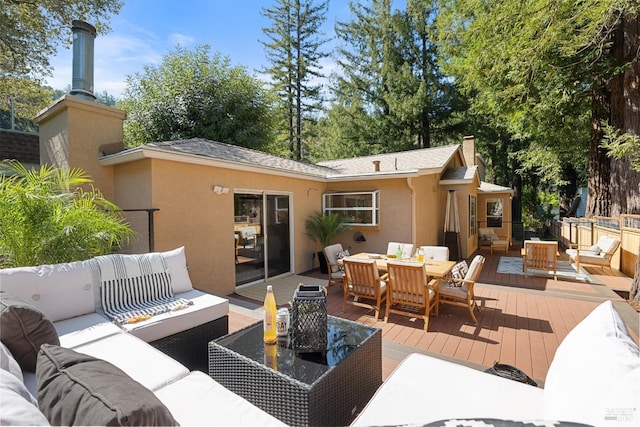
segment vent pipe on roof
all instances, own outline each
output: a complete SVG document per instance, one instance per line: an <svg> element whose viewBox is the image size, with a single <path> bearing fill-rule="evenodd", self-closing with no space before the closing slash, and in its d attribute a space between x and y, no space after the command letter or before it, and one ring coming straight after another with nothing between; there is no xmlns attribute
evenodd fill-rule
<svg viewBox="0 0 640 427"><path fill-rule="evenodd" d="M374 160L376 161L373 161L374 166L374 170L375 172L379 172L380 170L380 161L378 160Z"/></svg>
<svg viewBox="0 0 640 427"><path fill-rule="evenodd" d="M71 95L88 100L94 101L96 98L93 92L94 86L94 40L96 35L96 31L95 27L83 21L77 20L72 20L73 46L73 52L72 85Z"/></svg>

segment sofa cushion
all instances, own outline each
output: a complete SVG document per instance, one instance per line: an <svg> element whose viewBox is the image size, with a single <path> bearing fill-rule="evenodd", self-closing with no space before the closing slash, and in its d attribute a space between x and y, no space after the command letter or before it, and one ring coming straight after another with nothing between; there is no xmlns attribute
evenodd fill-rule
<svg viewBox="0 0 640 427"><path fill-rule="evenodd" d="M628 408L636 408L640 399L640 349L630 337L622 320L610 300L597 307L567 335L558 348L549 369L545 382L545 418L572 421L601 426L610 425L621 425L616 419L617 414L632 418L629 425L637 425L640 420L637 410L629 411ZM620 411L626 411L623 415Z"/></svg>
<svg viewBox="0 0 640 427"><path fill-rule="evenodd" d="M189 371L184 365L139 339L126 333L114 335L76 347L75 351L107 361L114 365L148 389L154 391L176 380L188 375Z"/></svg>
<svg viewBox="0 0 640 427"><path fill-rule="evenodd" d="M202 292L194 289L188 292L176 295L176 297L190 300L193 304L184 310L174 311L158 315L146 321L133 324L129 324L121 325L123 329L135 336L147 342L151 342L192 328L222 317L228 315L229 311L229 301L224 298Z"/></svg>
<svg viewBox="0 0 640 427"><path fill-rule="evenodd" d="M194 371L187 376L155 392L156 396L164 403L181 425L203 425L205 421L207 426L284 426L285 424L276 418L260 409L241 397L227 389L207 375L199 371ZM212 412L211 404L215 401L215 416L211 416Z"/></svg>
<svg viewBox="0 0 640 427"><path fill-rule="evenodd" d="M177 425L169 411L157 398L154 394L113 365L105 361L58 346L43 345L38 356L37 376L38 386L38 402L50 423L58 425Z"/></svg>
<svg viewBox="0 0 640 427"><path fill-rule="evenodd" d="M122 329L104 317L97 313L93 313L62 320L54 323L57 332L60 340L60 345L67 348L72 348L116 334L125 333Z"/></svg>
<svg viewBox="0 0 640 427"><path fill-rule="evenodd" d="M174 294L187 292L193 289L193 286L188 272L184 247L180 247L170 251L161 252L161 254L164 258L166 262L168 272L171 278L171 284Z"/></svg>
<svg viewBox="0 0 640 427"><path fill-rule="evenodd" d="M5 292L0 292L0 339L6 346L23 370L35 372L37 355L42 344L59 344L58 336L52 323L44 313L20 298L10 295Z"/></svg>
<svg viewBox="0 0 640 427"><path fill-rule="evenodd" d="M76 262L30 267L9 268L0 270L0 282L2 290L25 300L45 313L53 322L94 312L96 307L96 296L92 278L92 272L89 260ZM73 300L73 304L68 303Z"/></svg>
<svg viewBox="0 0 640 427"><path fill-rule="evenodd" d="M479 417L484 418L543 419L543 389L493 375L459 364L422 354L414 353L405 358L379 388L363 410L351 426L415 425L420 426L433 421L458 417L463 418Z"/></svg>
<svg viewBox="0 0 640 427"><path fill-rule="evenodd" d="M20 425L24 426L49 425L48 421L44 415L38 408L36 400L27 390L23 383L11 373L0 368L0 425Z"/></svg>

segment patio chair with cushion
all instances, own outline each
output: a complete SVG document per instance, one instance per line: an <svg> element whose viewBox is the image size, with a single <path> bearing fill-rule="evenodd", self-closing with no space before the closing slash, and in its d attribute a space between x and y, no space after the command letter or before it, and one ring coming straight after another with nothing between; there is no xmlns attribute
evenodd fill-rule
<svg viewBox="0 0 640 427"><path fill-rule="evenodd" d="M428 286L427 277L424 263L410 262L389 261L387 265L388 269L387 298L385 318L385 322L388 322L389 314L392 313L412 317L421 316L424 321L424 330L427 331L430 313L435 308L437 317L438 313L437 297L434 289Z"/></svg>
<svg viewBox="0 0 640 427"><path fill-rule="evenodd" d="M462 278L457 278L453 277L444 279L433 279L430 283L438 296L438 303L467 307L474 322L478 323L474 312L474 308L479 308L475 300L474 289L475 283L478 279L482 270L485 260L484 256L476 255L470 265L466 275Z"/></svg>
<svg viewBox="0 0 640 427"><path fill-rule="evenodd" d="M491 252L492 254L494 249L503 249L507 252L510 245L509 239L505 236L501 236L496 234L495 229L491 228L479 228L479 246L490 246Z"/></svg>
<svg viewBox="0 0 640 427"><path fill-rule="evenodd" d="M419 249L422 249L424 254L424 260L438 260L449 261L449 248L446 246L420 246Z"/></svg>
<svg viewBox="0 0 640 427"><path fill-rule="evenodd" d="M398 246L402 246L402 251L403 257L411 257L413 253L413 249L414 245L413 244L394 242L389 242L388 245L386 255L396 256L398 251Z"/></svg>
<svg viewBox="0 0 640 427"><path fill-rule="evenodd" d="M343 287L344 291L343 312L344 312L347 304L368 308L375 310L375 319L378 320L382 303L387 299L386 286L387 273L380 278L377 265L375 260L349 257L343 259L344 271L344 277L345 283ZM364 300L374 301L372 303L361 302Z"/></svg>
<svg viewBox="0 0 640 427"><path fill-rule="evenodd" d="M621 240L602 235L599 238L596 244L589 247L584 247L572 245L565 251L571 260L577 264L576 268L579 271L581 265L597 266L602 268L607 267L611 270L611 261L613 256L620 246Z"/></svg>
<svg viewBox="0 0 640 427"><path fill-rule="evenodd" d="M345 251L340 243L331 245L324 248L324 252L327 263L328 271L328 281L327 288L329 288L333 285L338 285L342 286L344 277L343 267L337 261L349 253Z"/></svg>

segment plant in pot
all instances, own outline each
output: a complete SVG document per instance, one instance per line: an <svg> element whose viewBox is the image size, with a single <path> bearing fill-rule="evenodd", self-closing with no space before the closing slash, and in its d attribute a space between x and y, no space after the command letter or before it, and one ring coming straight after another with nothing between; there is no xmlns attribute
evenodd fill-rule
<svg viewBox="0 0 640 427"><path fill-rule="evenodd" d="M305 225L308 235L317 243L321 245L321 250L317 253L320 265L321 273L328 273L326 260L323 249L333 243L336 236L351 229L349 225L344 223L343 217L337 214L324 215L322 212L316 211L307 218Z"/></svg>

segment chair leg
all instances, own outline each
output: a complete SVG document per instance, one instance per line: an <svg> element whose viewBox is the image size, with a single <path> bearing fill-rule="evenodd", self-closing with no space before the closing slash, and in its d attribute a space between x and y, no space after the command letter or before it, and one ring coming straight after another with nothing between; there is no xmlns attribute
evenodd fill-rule
<svg viewBox="0 0 640 427"><path fill-rule="evenodd" d="M429 313L427 312L423 319L424 319L424 330L426 333L428 329L429 317ZM428 312L428 307L427 310Z"/></svg>

